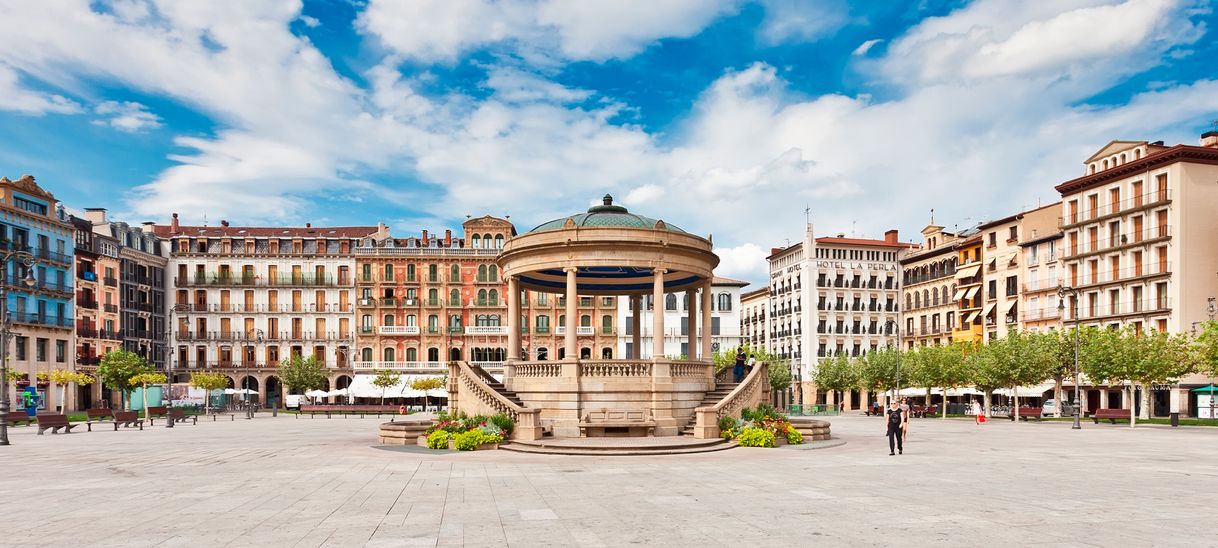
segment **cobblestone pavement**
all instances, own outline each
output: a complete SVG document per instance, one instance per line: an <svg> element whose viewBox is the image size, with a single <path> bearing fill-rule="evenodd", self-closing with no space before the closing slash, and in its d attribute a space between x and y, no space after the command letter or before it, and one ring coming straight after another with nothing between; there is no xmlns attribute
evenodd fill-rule
<svg viewBox="0 0 1218 548"><path fill-rule="evenodd" d="M810 451L746 449L666 457L579 457L517 454L500 451L428 454L374 449L377 419L302 419L270 417L131 431L35 436L32 427L10 429L13 446L0 448L1 545L96 546L615 546L633 544L677 546L913 546L933 543L1023 545L1218 545L1212 510L1218 506L1218 429L1086 425L1076 433L1065 423L1024 424L996 421L980 428L965 420L919 419L912 425L905 455L889 456L880 420L858 416L833 418L833 433L845 446Z"/></svg>

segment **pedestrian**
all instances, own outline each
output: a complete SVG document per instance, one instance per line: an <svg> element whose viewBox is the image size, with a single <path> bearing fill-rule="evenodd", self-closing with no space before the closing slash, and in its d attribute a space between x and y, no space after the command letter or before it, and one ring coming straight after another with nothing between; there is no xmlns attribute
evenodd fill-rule
<svg viewBox="0 0 1218 548"><path fill-rule="evenodd" d="M902 412L896 399L890 402L890 407L886 415L886 433L888 437L890 449L890 456L897 454L894 450L903 455L903 426L906 421L904 412Z"/></svg>
<svg viewBox="0 0 1218 548"><path fill-rule="evenodd" d="M734 382L739 383L743 381L744 374L746 355L742 348L738 348L738 351L735 357L735 363L733 368Z"/></svg>
<svg viewBox="0 0 1218 548"><path fill-rule="evenodd" d="M904 420L902 426L902 439L907 437L908 428L911 411L911 407L909 403L909 399L907 397L901 399L901 403L899 407L904 415Z"/></svg>
<svg viewBox="0 0 1218 548"><path fill-rule="evenodd" d="M971 402L971 411L974 416L976 425L980 425L985 422L985 417L984 417L982 408L979 402L975 398Z"/></svg>

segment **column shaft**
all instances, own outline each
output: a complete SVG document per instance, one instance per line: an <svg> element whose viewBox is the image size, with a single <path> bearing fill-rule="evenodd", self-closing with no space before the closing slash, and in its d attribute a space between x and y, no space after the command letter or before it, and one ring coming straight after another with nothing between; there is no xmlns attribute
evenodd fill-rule
<svg viewBox="0 0 1218 548"><path fill-rule="evenodd" d="M701 303L702 323L703 328L702 332L701 345L702 345L700 359L709 360L713 359L712 346L713 325L712 314L712 284L710 279L705 281L702 287Z"/></svg>
<svg viewBox="0 0 1218 548"><path fill-rule="evenodd" d="M632 349L631 355L627 356L628 359L641 359L641 338L642 296L633 294L630 298L632 312L631 321L632 333L631 337Z"/></svg>
<svg viewBox="0 0 1218 548"><path fill-rule="evenodd" d="M654 360L663 358L665 354L665 344L664 321L666 306L664 288L664 276L666 269L654 269L653 292L653 342L652 359Z"/></svg>
<svg viewBox="0 0 1218 548"><path fill-rule="evenodd" d="M565 312L566 316L565 325L565 360L575 360L579 357L578 352L576 331L578 323L577 318L577 269L569 266L566 270L566 301Z"/></svg>
<svg viewBox="0 0 1218 548"><path fill-rule="evenodd" d="M507 357L508 361L517 361L520 359L521 315L521 309L519 283L518 279L514 276L508 278L508 293L507 297L508 309L507 327L508 329L508 342Z"/></svg>
<svg viewBox="0 0 1218 548"><path fill-rule="evenodd" d="M691 289L686 291L685 297L688 305L687 316L688 331L687 334L687 359L692 360L698 359L700 342L698 338L697 330L698 326L698 294L696 290Z"/></svg>

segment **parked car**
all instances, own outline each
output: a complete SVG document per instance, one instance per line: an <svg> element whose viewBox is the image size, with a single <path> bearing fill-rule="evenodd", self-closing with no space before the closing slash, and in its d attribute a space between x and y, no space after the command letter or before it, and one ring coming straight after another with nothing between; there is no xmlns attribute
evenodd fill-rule
<svg viewBox="0 0 1218 548"><path fill-rule="evenodd" d="M304 395L293 394L289 394L285 396L285 407L289 409L299 409L305 397Z"/></svg>
<svg viewBox="0 0 1218 548"><path fill-rule="evenodd" d="M1057 403L1055 399L1046 399L1042 407L1042 416L1053 416ZM1068 402L1063 404L1061 411L1061 416L1065 417L1069 417L1074 415L1077 408L1077 403L1072 404Z"/></svg>

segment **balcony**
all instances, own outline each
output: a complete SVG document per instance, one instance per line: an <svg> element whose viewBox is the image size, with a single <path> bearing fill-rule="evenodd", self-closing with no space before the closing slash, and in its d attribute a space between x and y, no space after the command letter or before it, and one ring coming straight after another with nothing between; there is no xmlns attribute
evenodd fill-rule
<svg viewBox="0 0 1218 548"><path fill-rule="evenodd" d="M1062 259L1066 259L1113 250L1126 246L1131 246L1171 238L1170 226L1164 225L1123 234L1113 238L1090 240L1080 240L1071 245L1068 254L1064 255Z"/></svg>
<svg viewBox="0 0 1218 548"><path fill-rule="evenodd" d="M463 328L459 326L449 326L447 332L450 334L459 334L463 333Z"/></svg>
<svg viewBox="0 0 1218 548"><path fill-rule="evenodd" d="M380 299L379 307L396 307L398 303L397 299L392 297L385 297L385 298Z"/></svg>
<svg viewBox="0 0 1218 548"><path fill-rule="evenodd" d="M106 277L102 279L105 286L112 287L118 287L118 279L114 277Z"/></svg>
<svg viewBox="0 0 1218 548"><path fill-rule="evenodd" d="M1146 266L1140 265L1114 270L1101 271L1094 273L1080 273L1075 280L1074 288L1076 289L1099 285L1132 281L1136 279L1170 275L1172 271L1170 262L1156 263Z"/></svg>
<svg viewBox="0 0 1218 548"><path fill-rule="evenodd" d="M82 280L92 282L98 282L98 277L96 271L77 271L77 277Z"/></svg>
<svg viewBox="0 0 1218 548"><path fill-rule="evenodd" d="M416 371L421 373L440 374L446 373L447 369L443 362L401 361L354 361L351 368L358 371L377 371L381 370L400 371Z"/></svg>
<svg viewBox="0 0 1218 548"><path fill-rule="evenodd" d="M358 306L361 308L369 307L373 307L377 306L377 300L369 298L362 298L357 301Z"/></svg>
<svg viewBox="0 0 1218 548"><path fill-rule="evenodd" d="M424 300L424 306L431 308L434 307L441 307L443 302L439 298L434 299L430 298Z"/></svg>
<svg viewBox="0 0 1218 548"><path fill-rule="evenodd" d="M421 332L419 326L378 326L378 333L381 335L417 335Z"/></svg>
<svg viewBox="0 0 1218 548"><path fill-rule="evenodd" d="M103 310L108 313L118 313L119 309L118 305L112 304L103 304Z"/></svg>
<svg viewBox="0 0 1218 548"><path fill-rule="evenodd" d="M70 255L41 248L30 251L34 256L45 261L49 261L67 265L71 265L72 261L72 257Z"/></svg>
<svg viewBox="0 0 1218 548"><path fill-rule="evenodd" d="M472 304L477 307L498 307L502 306L500 301L497 299L476 299ZM589 307L592 305L588 305Z"/></svg>
<svg viewBox="0 0 1218 548"><path fill-rule="evenodd" d="M596 328L591 326L576 326L576 335L586 336L595 335L596 333ZM566 335L566 330L565 326L557 326L554 331L556 335Z"/></svg>
<svg viewBox="0 0 1218 548"><path fill-rule="evenodd" d="M93 295L78 293L76 295L75 303L77 307L86 309L95 310L98 308L98 303Z"/></svg>
<svg viewBox="0 0 1218 548"><path fill-rule="evenodd" d="M97 338L98 332L94 326L87 324L77 323L76 328L76 333L79 338Z"/></svg>
<svg viewBox="0 0 1218 548"><path fill-rule="evenodd" d="M508 335L508 327L504 326L467 326L464 331L466 335Z"/></svg>
<svg viewBox="0 0 1218 548"><path fill-rule="evenodd" d="M14 312L9 312L8 316L12 322L16 323L51 327L74 328L74 322L71 317L60 317L41 314L34 312L26 312L16 311Z"/></svg>
<svg viewBox="0 0 1218 548"><path fill-rule="evenodd" d="M534 328L534 332L538 334L549 334L551 331L550 327L546 326L538 326Z"/></svg>
<svg viewBox="0 0 1218 548"><path fill-rule="evenodd" d="M1062 229L1107 217L1165 204L1171 201L1171 193L1167 190L1147 193L1114 203L1110 202L1093 209L1089 209L1059 218L1059 225Z"/></svg>
<svg viewBox="0 0 1218 548"><path fill-rule="evenodd" d="M254 287L343 287L351 285L351 278L347 276L337 276L329 274L278 274L274 276L266 276L218 272L220 273L202 273L191 276L174 278L175 286L181 287L190 286L231 286Z"/></svg>
<svg viewBox="0 0 1218 548"><path fill-rule="evenodd" d="M80 350L78 348L78 353L76 361L77 365L82 366L96 366L100 364L101 358L100 356L90 355L82 355Z"/></svg>

